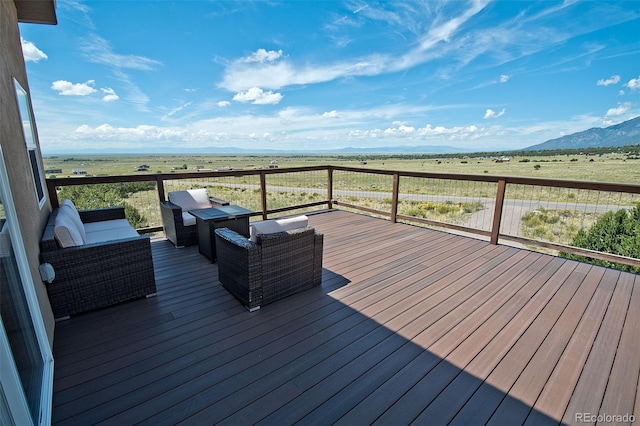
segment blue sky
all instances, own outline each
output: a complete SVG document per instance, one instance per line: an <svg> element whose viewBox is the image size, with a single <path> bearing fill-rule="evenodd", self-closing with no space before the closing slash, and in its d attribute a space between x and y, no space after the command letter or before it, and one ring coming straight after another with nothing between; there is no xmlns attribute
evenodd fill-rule
<svg viewBox="0 0 640 426"><path fill-rule="evenodd" d="M328 150L349 147L415 146L448 146L471 151L518 149L578 131L616 124L640 115L640 1L552 1L380 1L88 1L57 0L58 26L19 24L42 152L96 150L105 152L136 151L144 153L230 147L249 149Z"/></svg>

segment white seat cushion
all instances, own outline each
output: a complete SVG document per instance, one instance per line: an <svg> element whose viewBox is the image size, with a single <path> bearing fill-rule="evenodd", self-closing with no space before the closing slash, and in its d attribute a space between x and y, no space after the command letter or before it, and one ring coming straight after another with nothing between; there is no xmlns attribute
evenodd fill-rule
<svg viewBox="0 0 640 426"><path fill-rule="evenodd" d="M210 208L211 205L208 194L205 188L197 189L169 192L168 197L170 202L181 207L183 212L196 209Z"/></svg>
<svg viewBox="0 0 640 426"><path fill-rule="evenodd" d="M86 241L87 244L95 243L99 243L135 237L138 237L139 235L133 227L130 226L126 228L108 229L99 231L87 232L87 236Z"/></svg>
<svg viewBox="0 0 640 426"><path fill-rule="evenodd" d="M262 234L268 234L308 227L308 217L304 215L290 218L257 222L250 226L250 240L257 243L257 235Z"/></svg>
<svg viewBox="0 0 640 426"><path fill-rule="evenodd" d="M196 224L196 217L187 212L182 212L183 221L183 225L186 226L192 226Z"/></svg>
<svg viewBox="0 0 640 426"><path fill-rule="evenodd" d="M132 227L126 219L115 219L111 220L92 222L84 224L86 234L108 230L128 229Z"/></svg>

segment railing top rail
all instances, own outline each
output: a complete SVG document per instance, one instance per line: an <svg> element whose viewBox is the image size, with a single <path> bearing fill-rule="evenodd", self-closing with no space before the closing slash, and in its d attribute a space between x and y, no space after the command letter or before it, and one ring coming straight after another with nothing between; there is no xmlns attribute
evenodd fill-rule
<svg viewBox="0 0 640 426"><path fill-rule="evenodd" d="M167 173L143 174L145 175L135 174L104 176L86 176L46 178L55 185L64 186L90 184L132 182L165 180L184 179L202 178L255 175L266 174L278 174L328 170L329 166L324 165L322 166L311 166L269 169L239 170L207 171Z"/></svg>
<svg viewBox="0 0 640 426"><path fill-rule="evenodd" d="M268 169L215 171L176 173L162 173L141 175L88 176L47 178L48 183L58 186L108 183L137 182L182 179L207 178L269 174L281 174L313 171L332 170L393 176L397 175L407 177L488 182L496 182L503 181L512 184L581 189L640 194L640 185L628 183L585 181L559 179L478 174L461 174L430 172L416 172L328 165L314 166Z"/></svg>
<svg viewBox="0 0 640 426"><path fill-rule="evenodd" d="M571 180L550 178L540 178L482 174L461 174L434 172L417 172L364 168L340 166L327 166L334 170L387 175L391 176L397 174L404 177L410 177L468 181L493 182L505 181L506 183L513 184L581 189L587 189L611 192L636 193L640 195L640 185L628 183Z"/></svg>

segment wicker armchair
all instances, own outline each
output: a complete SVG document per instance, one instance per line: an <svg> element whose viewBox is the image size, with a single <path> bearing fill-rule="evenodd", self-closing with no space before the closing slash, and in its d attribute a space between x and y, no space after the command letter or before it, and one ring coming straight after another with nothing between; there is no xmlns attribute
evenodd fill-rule
<svg viewBox="0 0 640 426"><path fill-rule="evenodd" d="M218 257L219 279L223 286L251 311L257 310L260 306L320 285L322 278L322 266L323 236L311 227L268 234L257 235L256 243L227 228L216 229L215 234Z"/></svg>
<svg viewBox="0 0 640 426"><path fill-rule="evenodd" d="M55 318L62 318L82 312L108 306L129 300L154 295L156 288L150 241L149 236L140 236L101 242L89 243L72 247L61 248L54 237L55 217L60 209L53 209L40 242L40 257L42 262L51 264L55 271L55 278L52 283L47 284L47 291ZM124 208L120 207L79 212L82 222L87 224L113 220L124 219Z"/></svg>
<svg viewBox="0 0 640 426"><path fill-rule="evenodd" d="M165 237L177 247L183 247L198 244L198 237L195 222L195 217L187 217L188 223L185 224L185 214L188 214L188 210L203 208L229 205L228 201L208 196L205 189L198 190L176 191L168 193L170 201L160 201L160 207ZM196 201L190 202L184 205L180 205L176 200L183 199L186 194L195 194L204 191L204 197L208 200L208 204L199 203Z"/></svg>

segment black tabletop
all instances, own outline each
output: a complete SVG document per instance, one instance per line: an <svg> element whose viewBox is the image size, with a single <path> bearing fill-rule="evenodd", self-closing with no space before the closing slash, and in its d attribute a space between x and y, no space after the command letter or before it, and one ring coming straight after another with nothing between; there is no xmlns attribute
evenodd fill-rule
<svg viewBox="0 0 640 426"><path fill-rule="evenodd" d="M249 216L255 212L236 205L229 205L227 206L221 206L203 209L190 210L189 213L198 218L204 220L212 220L229 219L237 217Z"/></svg>

